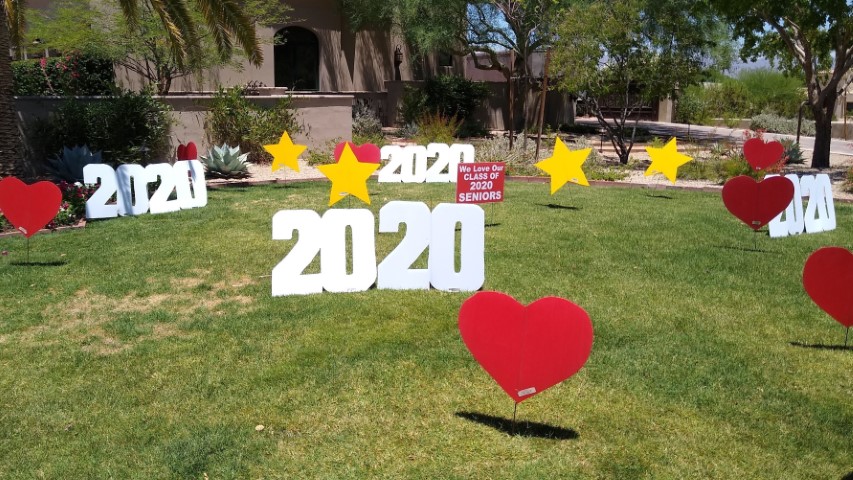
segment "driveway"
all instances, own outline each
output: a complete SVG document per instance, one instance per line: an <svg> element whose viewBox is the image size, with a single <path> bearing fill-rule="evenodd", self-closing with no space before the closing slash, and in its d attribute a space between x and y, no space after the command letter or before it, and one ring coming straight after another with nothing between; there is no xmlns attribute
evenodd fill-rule
<svg viewBox="0 0 853 480"><path fill-rule="evenodd" d="M689 137L702 140L731 140L743 141L745 129L733 129L725 127L714 127L646 121L641 121L637 124L646 129L654 135L662 137L676 137L680 139ZM853 140L831 139L831 154L853 156ZM802 150L813 150L814 137L800 136L800 146ZM788 139L795 140L797 136L767 133L763 136L767 139ZM576 123L597 126L599 122L594 118L576 118ZM849 128L853 129L853 124Z"/></svg>

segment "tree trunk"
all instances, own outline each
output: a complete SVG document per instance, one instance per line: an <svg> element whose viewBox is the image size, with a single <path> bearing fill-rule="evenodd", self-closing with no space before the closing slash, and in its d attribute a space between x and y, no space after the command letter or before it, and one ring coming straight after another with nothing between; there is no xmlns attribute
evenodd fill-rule
<svg viewBox="0 0 853 480"><path fill-rule="evenodd" d="M832 139L832 120L837 97L833 95L828 95L822 105L811 105L812 110L815 120L815 136L813 154L811 166L813 168L822 169L830 167L831 137Z"/></svg>
<svg viewBox="0 0 853 480"><path fill-rule="evenodd" d="M4 4L0 2L0 176L12 176L21 174L19 166L20 160L20 138L18 129L16 125L16 118L13 93L13 78L9 53L10 49L10 34L6 20L6 13Z"/></svg>

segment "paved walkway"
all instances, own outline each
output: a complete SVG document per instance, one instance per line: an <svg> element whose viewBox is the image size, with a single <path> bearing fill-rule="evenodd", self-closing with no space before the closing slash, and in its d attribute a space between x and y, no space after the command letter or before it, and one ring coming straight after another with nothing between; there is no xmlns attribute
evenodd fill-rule
<svg viewBox="0 0 853 480"><path fill-rule="evenodd" d="M695 139L712 141L717 140L733 140L742 141L745 130L741 129L733 129L725 127L713 127L660 122L640 121L638 125L648 130L654 135L669 137L685 138L689 136ZM843 155L853 156L853 140L831 139L831 153ZM800 147L804 150L813 150L814 137L800 136ZM764 138L771 139L788 139L795 140L797 136L767 133ZM598 126L598 121L593 118L576 118L577 123Z"/></svg>

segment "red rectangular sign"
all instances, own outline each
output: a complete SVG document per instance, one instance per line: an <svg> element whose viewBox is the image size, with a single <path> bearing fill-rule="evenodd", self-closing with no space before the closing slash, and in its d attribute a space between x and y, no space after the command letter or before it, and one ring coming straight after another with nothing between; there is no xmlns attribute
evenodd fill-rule
<svg viewBox="0 0 853 480"><path fill-rule="evenodd" d="M502 202L504 197L505 164L501 162L494 162L490 163L462 163L458 164L456 203L483 203Z"/></svg>

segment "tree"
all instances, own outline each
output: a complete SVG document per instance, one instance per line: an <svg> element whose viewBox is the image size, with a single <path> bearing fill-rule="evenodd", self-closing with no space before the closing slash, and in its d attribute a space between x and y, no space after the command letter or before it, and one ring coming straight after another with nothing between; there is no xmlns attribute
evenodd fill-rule
<svg viewBox="0 0 853 480"><path fill-rule="evenodd" d="M853 76L848 75L853 65L853 12L849 0L758 0L746 2L731 0L712 0L713 5L733 24L735 34L744 39L741 54L744 59L754 59L762 55L776 62L787 70L804 76L807 95L807 102L815 120L816 132L812 162L812 168L826 168L830 167L831 124L838 96L842 94L853 80Z"/></svg>
<svg viewBox="0 0 853 480"><path fill-rule="evenodd" d="M557 38L552 64L557 74L556 85L558 89L574 93L583 101L607 132L621 162L627 164L633 146L640 107L672 94L677 89L699 80L712 46L710 33L714 31L715 18L700 5L688 0L604 0L573 5L562 14L563 21L557 27Z"/></svg>
<svg viewBox="0 0 853 480"><path fill-rule="evenodd" d="M24 172L19 133L16 126L11 64L8 54L12 45L19 47L24 29L24 14L25 0L1 0L0 5L0 64L0 175L17 175ZM243 13L237 0L195 0L195 5L209 30L217 49L224 55L232 51L235 43L242 48L249 62L259 66L263 58L254 25ZM187 58L197 54L200 48L199 32L191 17L188 0L115 0L130 24L135 25L140 19L140 6L150 5L157 14L165 28L173 58L180 64Z"/></svg>
<svg viewBox="0 0 853 480"><path fill-rule="evenodd" d="M180 63L173 58L164 26L150 4L143 4L140 10L140 17L134 25L129 24L124 16L114 9L93 8L88 0L62 0L53 4L50 10L30 10L28 14L29 22L26 41L39 40L41 48L49 48L64 52L75 51L101 58L106 58L137 74L155 88L158 94L168 94L174 80L189 76L201 77L204 72L212 68L227 66L237 69L242 68L244 58L237 52L219 52L197 8L189 11L194 23L198 25L199 46L198 55L185 57ZM286 22L289 7L280 2L269 2L258 0L250 0L243 3L243 12L253 23L264 25ZM82 23L90 27L85 29L75 28Z"/></svg>
<svg viewBox="0 0 853 480"><path fill-rule="evenodd" d="M569 3L563 0L479 0L471 2L458 0L341 0L344 12L348 17L352 26L357 29L369 26L398 26L408 42L417 52L424 53L443 51L463 56L470 56L477 69L500 71L511 89L511 77L514 73L521 79L525 88L523 99L527 97L526 90L538 86L531 70L531 57L536 51L541 51L552 42L553 24L561 7ZM510 64L510 52L514 52L515 65ZM525 129L528 120L525 114Z"/></svg>

